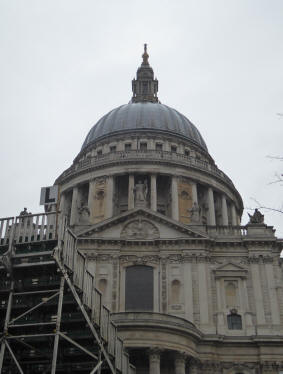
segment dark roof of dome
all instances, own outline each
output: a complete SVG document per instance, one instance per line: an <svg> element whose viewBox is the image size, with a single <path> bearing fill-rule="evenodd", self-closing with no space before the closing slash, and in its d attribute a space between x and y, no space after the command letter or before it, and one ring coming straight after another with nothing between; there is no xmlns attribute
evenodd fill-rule
<svg viewBox="0 0 283 374"><path fill-rule="evenodd" d="M198 129L183 115L174 109L162 104L158 103L144 102L146 103L132 103L126 104L114 109L100 119L90 130L83 144L82 149L83 150L89 145L96 142L96 141L109 136L134 131L157 131L182 137L201 147L203 150L208 151L205 143Z"/></svg>

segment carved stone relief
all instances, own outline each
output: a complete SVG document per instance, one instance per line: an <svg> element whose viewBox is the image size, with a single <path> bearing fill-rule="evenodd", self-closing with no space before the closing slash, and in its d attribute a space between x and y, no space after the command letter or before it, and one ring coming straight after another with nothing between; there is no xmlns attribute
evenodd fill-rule
<svg viewBox="0 0 283 374"><path fill-rule="evenodd" d="M151 263L158 264L159 262L159 256L155 255L150 256L150 255L139 257L140 256L130 255L121 255L120 258L121 263L133 263L137 265L143 265L147 263Z"/></svg>
<svg viewBox="0 0 283 374"><path fill-rule="evenodd" d="M150 222L140 218L130 222L125 225L121 232L121 238L126 239L156 239L160 237L159 232L159 230Z"/></svg>

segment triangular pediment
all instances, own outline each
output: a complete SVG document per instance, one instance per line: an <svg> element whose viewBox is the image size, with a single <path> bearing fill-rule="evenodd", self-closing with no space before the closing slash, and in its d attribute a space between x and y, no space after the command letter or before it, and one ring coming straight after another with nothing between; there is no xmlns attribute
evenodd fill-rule
<svg viewBox="0 0 283 374"><path fill-rule="evenodd" d="M247 275L247 269L244 268L238 264L236 264L232 262L228 262L228 263L222 265L218 267L214 270L215 276L220 278L225 277L236 277L245 278Z"/></svg>
<svg viewBox="0 0 283 374"><path fill-rule="evenodd" d="M246 270L246 269L239 265L232 262L231 262L224 264L218 267L216 270L229 271L233 271Z"/></svg>
<svg viewBox="0 0 283 374"><path fill-rule="evenodd" d="M209 239L206 235L176 221L163 215L145 208L137 208L96 224L83 231L78 234L78 238L89 238L107 240L159 240L168 240L172 239L176 240L181 239Z"/></svg>

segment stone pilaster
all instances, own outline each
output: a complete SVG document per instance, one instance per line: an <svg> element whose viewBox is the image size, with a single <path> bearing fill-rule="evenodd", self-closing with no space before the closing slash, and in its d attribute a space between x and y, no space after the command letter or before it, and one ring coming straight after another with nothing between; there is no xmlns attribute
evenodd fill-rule
<svg viewBox="0 0 283 374"><path fill-rule="evenodd" d="M227 203L225 195L222 195L221 207L222 219L222 224L225 226L229 225L228 224L228 216Z"/></svg>
<svg viewBox="0 0 283 374"><path fill-rule="evenodd" d="M129 178L128 193L128 210L134 209L134 176L133 174L129 174Z"/></svg>
<svg viewBox="0 0 283 374"><path fill-rule="evenodd" d="M275 281L274 276L274 271L272 262L268 262L266 261L264 265L265 267L266 276L268 287L268 293L270 302L271 314L272 324L276 325L280 325L280 319L279 308L278 299Z"/></svg>
<svg viewBox="0 0 283 374"><path fill-rule="evenodd" d="M184 282L185 310L185 316L189 321L193 323L194 322L193 311L193 290L192 269L192 264L188 262L185 262L183 266L184 266Z"/></svg>
<svg viewBox="0 0 283 374"><path fill-rule="evenodd" d="M206 263L202 262L197 263L198 268L198 272L199 292L199 298L200 318L200 325L208 325L209 321L208 300L208 294L207 273L206 275L207 271Z"/></svg>
<svg viewBox="0 0 283 374"><path fill-rule="evenodd" d="M179 219L179 215L178 196L178 192L177 177L173 176L171 180L171 195L172 213L172 218L178 221Z"/></svg>
<svg viewBox="0 0 283 374"><path fill-rule="evenodd" d="M60 196L60 201L59 210L61 215L65 215L66 213L66 200L65 193L61 193Z"/></svg>
<svg viewBox="0 0 283 374"><path fill-rule="evenodd" d="M157 175L153 174L151 176L151 187L150 204L151 210L156 211L157 211L157 189L156 180L156 176Z"/></svg>
<svg viewBox="0 0 283 374"><path fill-rule="evenodd" d="M214 200L214 196L213 191L211 187L209 187L207 193L208 212L208 224L214 226L216 225L215 212Z"/></svg>
<svg viewBox="0 0 283 374"><path fill-rule="evenodd" d="M157 348L151 348L148 353L149 357L149 374L160 374L160 350Z"/></svg>
<svg viewBox="0 0 283 374"><path fill-rule="evenodd" d="M260 325L265 324L265 319L264 306L263 297L260 278L259 264L255 262L250 264L251 273L252 277L253 287L255 303L256 314L257 322Z"/></svg>

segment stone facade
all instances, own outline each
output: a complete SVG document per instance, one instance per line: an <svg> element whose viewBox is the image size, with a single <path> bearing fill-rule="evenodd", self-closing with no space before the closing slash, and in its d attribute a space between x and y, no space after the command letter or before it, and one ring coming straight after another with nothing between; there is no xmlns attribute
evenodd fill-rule
<svg viewBox="0 0 283 374"><path fill-rule="evenodd" d="M60 184L61 197L60 210L78 236L78 247L87 255L90 271L95 272L97 286L103 293L103 301L111 310L138 374L166 374L205 373L242 374L277 373L283 369L283 276L280 256L282 241L276 238L273 228L251 218L251 223L244 227L240 225L243 208L242 199L231 181L215 164L208 152L194 140L173 132L169 135L164 122L164 129L151 127L147 132L134 128L101 137L84 147L76 158L73 165L57 179L56 184ZM152 294L152 306L143 310L127 310L128 300L135 302L128 289L128 268L150 269L153 282L144 284ZM148 64L148 55L145 49L142 68L133 84L134 96L132 106L140 103L150 101L152 105L160 105L156 95L158 86ZM152 91L143 95L140 83L145 82ZM142 298L142 292L135 297Z"/></svg>

